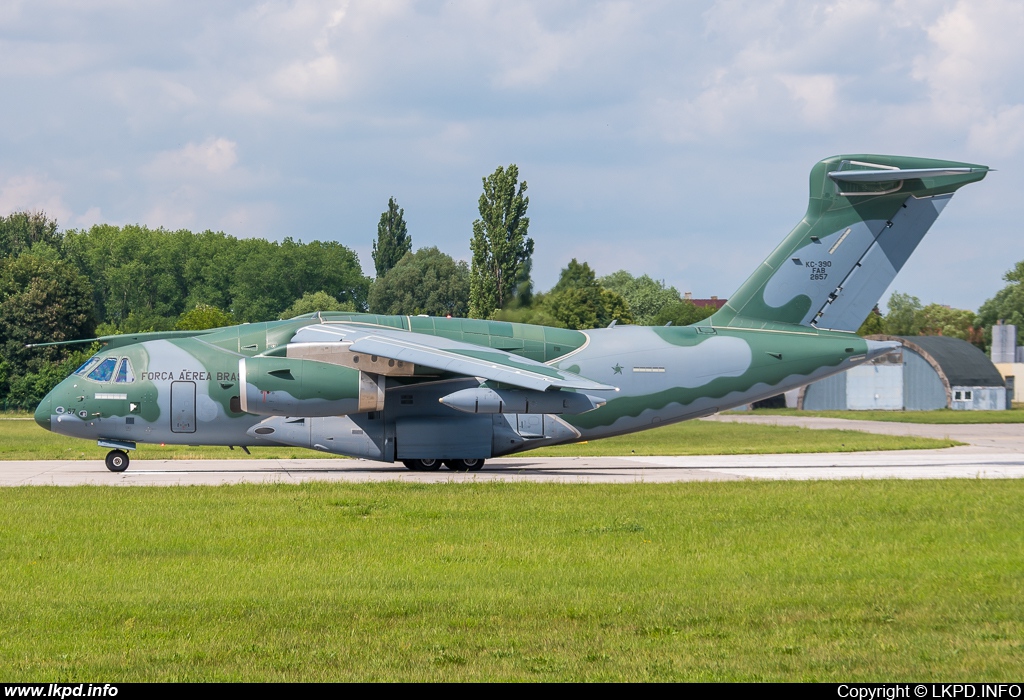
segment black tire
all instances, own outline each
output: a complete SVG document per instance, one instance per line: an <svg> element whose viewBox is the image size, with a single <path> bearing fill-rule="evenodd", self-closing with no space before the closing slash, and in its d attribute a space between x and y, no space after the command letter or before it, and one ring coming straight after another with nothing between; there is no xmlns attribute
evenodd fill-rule
<svg viewBox="0 0 1024 700"><path fill-rule="evenodd" d="M415 459L411 460L404 460L403 463L407 468L413 471L435 471L440 469L442 463L441 460L433 459Z"/></svg>
<svg viewBox="0 0 1024 700"><path fill-rule="evenodd" d="M445 460L444 464L449 470L456 471L478 471L484 466L485 460L477 458L469 459L453 459Z"/></svg>
<svg viewBox="0 0 1024 700"><path fill-rule="evenodd" d="M112 450L105 456L105 464L108 469L113 472L123 472L128 468L130 461L128 454L121 450Z"/></svg>

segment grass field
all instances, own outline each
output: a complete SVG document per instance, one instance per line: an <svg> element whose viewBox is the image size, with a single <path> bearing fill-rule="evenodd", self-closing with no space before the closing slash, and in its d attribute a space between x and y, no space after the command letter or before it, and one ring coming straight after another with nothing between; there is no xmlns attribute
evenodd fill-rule
<svg viewBox="0 0 1024 700"><path fill-rule="evenodd" d="M925 438L876 435L857 431L815 430L792 427L744 425L691 421L639 433L585 443L538 449L529 453L544 456L677 455L826 452L940 448L961 444L951 440L932 440ZM29 417L0 417L0 460L69 459L101 460L109 450L89 441L61 436L42 429ZM140 444L131 459L207 459L248 458L243 451L220 447L161 446ZM301 448L279 447L252 448L252 458L308 459L332 456Z"/></svg>
<svg viewBox="0 0 1024 700"><path fill-rule="evenodd" d="M1012 410L993 411L956 411L949 409L943 409L931 411L883 411L879 410L863 411L802 411L795 409L759 409L749 412L750 415L788 415L806 417L822 417L846 419L929 424L980 424L1003 423L1024 423L1024 409L1016 406Z"/></svg>
<svg viewBox="0 0 1024 700"><path fill-rule="evenodd" d="M1024 481L759 482L606 485L466 484L325 484L167 488L27 487L0 490L0 666L3 681L258 680L514 680L673 681L677 680L1020 681L1024 658Z"/></svg>

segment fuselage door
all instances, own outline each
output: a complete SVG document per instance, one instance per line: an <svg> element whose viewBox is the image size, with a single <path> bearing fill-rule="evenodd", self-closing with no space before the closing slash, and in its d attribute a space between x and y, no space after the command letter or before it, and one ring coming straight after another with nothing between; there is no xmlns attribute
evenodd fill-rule
<svg viewBox="0 0 1024 700"><path fill-rule="evenodd" d="M543 414L517 414L517 423L518 433L524 437L544 437L544 418Z"/></svg>
<svg viewBox="0 0 1024 700"><path fill-rule="evenodd" d="M171 383L170 407L171 423L171 431L177 433L194 433L196 429L196 386L194 382L188 381L176 381Z"/></svg>

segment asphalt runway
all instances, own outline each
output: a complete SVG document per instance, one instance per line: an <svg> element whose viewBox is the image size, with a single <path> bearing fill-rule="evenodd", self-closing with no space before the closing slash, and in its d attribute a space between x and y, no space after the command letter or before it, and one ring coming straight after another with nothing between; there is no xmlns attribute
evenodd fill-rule
<svg viewBox="0 0 1024 700"><path fill-rule="evenodd" d="M499 480L574 483L614 483L739 480L746 479L788 480L869 479L1024 478L1024 424L950 425L925 425L784 416L771 417L728 414L711 420L762 423L952 438L969 445L941 450L765 455L658 457L620 457L556 458L523 456L489 460L482 472L458 473L442 469L436 472L411 472L402 466L362 460L315 459L173 460L133 460L128 471L119 474L107 471L100 461L13 461L0 463L0 486L33 485L209 485L239 483L298 483L308 481L406 481L432 483Z"/></svg>

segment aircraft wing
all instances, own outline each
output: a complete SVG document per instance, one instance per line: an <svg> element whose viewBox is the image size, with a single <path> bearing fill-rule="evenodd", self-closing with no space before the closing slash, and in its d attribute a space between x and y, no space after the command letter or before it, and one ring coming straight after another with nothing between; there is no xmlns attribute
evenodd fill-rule
<svg viewBox="0 0 1024 700"><path fill-rule="evenodd" d="M616 387L603 384L554 367L503 351L441 337L398 330L365 327L343 324L317 324L300 329L292 339L292 343L343 341L351 343L350 351L388 358L446 372L482 378L524 388L541 391L552 389L575 389L585 391L615 391Z"/></svg>

